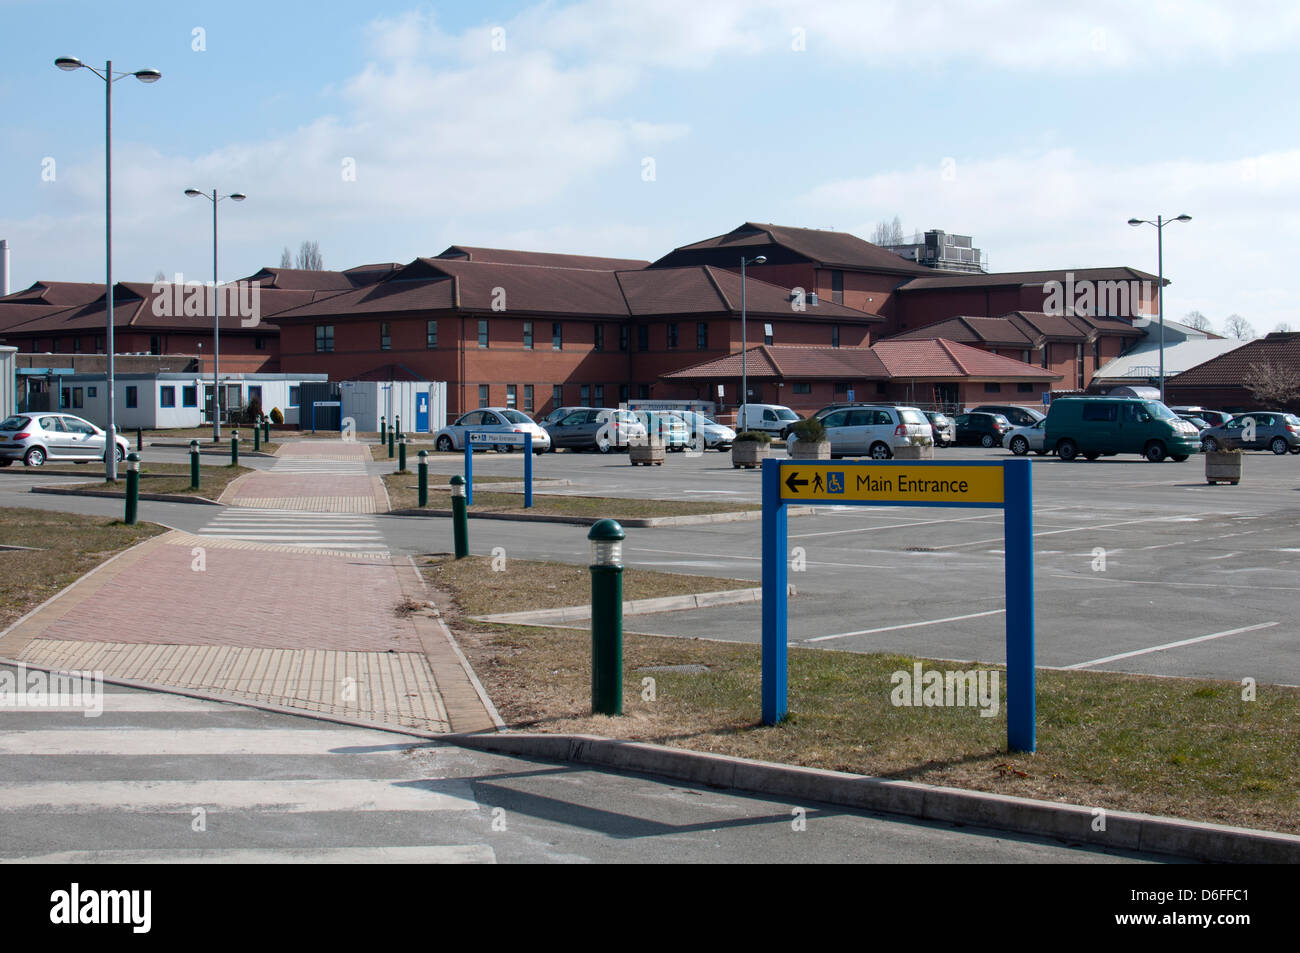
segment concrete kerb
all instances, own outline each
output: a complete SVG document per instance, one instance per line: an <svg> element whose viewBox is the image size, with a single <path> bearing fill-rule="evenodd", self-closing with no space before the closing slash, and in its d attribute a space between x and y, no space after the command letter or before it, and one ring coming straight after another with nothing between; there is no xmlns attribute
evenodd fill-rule
<svg viewBox="0 0 1300 953"><path fill-rule="evenodd" d="M55 486L31 487L29 493L104 498L125 500L125 492L109 490L84 490ZM184 503L204 505L221 505L216 501L208 498L192 495L139 492L138 496L140 500L161 502Z"/></svg>
<svg viewBox="0 0 1300 953"><path fill-rule="evenodd" d="M761 510L754 510L682 516L637 518L619 518L618 522L625 528L655 528L688 525L698 525L742 521L751 521L761 519ZM513 513L473 512L472 507L467 516L473 519L558 523L591 526L604 517L595 517ZM386 516L449 517L453 514L450 509L412 509L390 510ZM815 507L788 507L790 516L808 515L814 512Z"/></svg>
<svg viewBox="0 0 1300 953"><path fill-rule="evenodd" d="M1300 863L1300 836L1119 811L1106 811L1105 831L1094 830L1093 808L759 761L585 735L502 734L449 738L461 746L502 754L579 763L660 776L716 788L729 788L772 797L812 801L939 822L969 825L1107 848L1161 854L1208 862L1231 863Z"/></svg>
<svg viewBox="0 0 1300 953"><path fill-rule="evenodd" d="M762 602L762 587L747 588L625 601L623 605L623 615L631 615L703 608L714 606ZM590 604L549 609L524 611L472 617L475 621L497 623L534 625L549 625L590 620L591 608ZM788 585L788 596L798 595L795 586Z"/></svg>

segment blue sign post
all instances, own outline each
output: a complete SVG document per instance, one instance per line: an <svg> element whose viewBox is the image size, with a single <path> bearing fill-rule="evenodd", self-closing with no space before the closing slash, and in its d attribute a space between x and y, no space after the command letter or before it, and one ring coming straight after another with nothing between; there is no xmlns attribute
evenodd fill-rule
<svg viewBox="0 0 1300 953"><path fill-rule="evenodd" d="M466 506L473 505L473 454L475 446L486 448L496 446L524 446L524 508L533 507L533 488L532 484L533 462L533 438L531 433L505 433L485 431L466 431L464 474L466 485Z"/></svg>
<svg viewBox="0 0 1300 953"><path fill-rule="evenodd" d="M1036 748L1036 731L1031 462L1027 460L949 463L929 461L800 461L768 459L762 465L762 722L772 726L786 717L788 697L787 577L788 565L787 504L878 505L995 508L1004 512L1004 537L1008 750L1030 752Z"/></svg>

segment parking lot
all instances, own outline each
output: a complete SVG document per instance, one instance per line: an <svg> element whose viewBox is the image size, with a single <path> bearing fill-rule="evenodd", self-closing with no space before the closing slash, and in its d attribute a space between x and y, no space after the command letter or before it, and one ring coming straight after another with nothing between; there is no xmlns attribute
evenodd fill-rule
<svg viewBox="0 0 1300 953"><path fill-rule="evenodd" d="M1136 456L1069 463L1033 455L1037 657L1041 665L1300 684L1294 605L1300 585L1300 457L1248 453L1240 486L1209 486L1203 481L1203 457L1151 465ZM790 521L789 546L802 548L806 569L789 575L799 594L789 605L790 643L856 651L895 651L949 659L1002 661L1004 583L1000 511L878 507L828 507ZM758 472L732 470L727 454L671 455L662 468L631 467L624 456L562 453L541 458L536 475L573 481L559 492L758 502ZM760 579L759 522L629 530L624 557L629 566ZM629 631L758 642L761 613L757 604L628 617ZM585 534L578 528L482 522L473 523L473 549L485 552L498 545L521 557L587 560ZM936 461L1009 459L1007 451L952 448L935 452ZM490 453L476 459L476 473L518 473L520 461Z"/></svg>

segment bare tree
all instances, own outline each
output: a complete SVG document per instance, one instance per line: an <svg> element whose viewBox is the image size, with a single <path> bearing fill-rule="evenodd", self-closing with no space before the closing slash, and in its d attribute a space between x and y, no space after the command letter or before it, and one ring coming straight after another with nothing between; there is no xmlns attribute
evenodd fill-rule
<svg viewBox="0 0 1300 953"><path fill-rule="evenodd" d="M1249 340L1255 337L1256 333L1252 325L1245 319L1239 315L1234 313L1225 320L1225 330L1226 336L1240 340Z"/></svg>
<svg viewBox="0 0 1300 953"><path fill-rule="evenodd" d="M283 249L279 267L284 268L293 268L293 259L289 249L287 246Z"/></svg>
<svg viewBox="0 0 1300 953"><path fill-rule="evenodd" d="M1197 330L1208 332L1213 332L1213 327L1211 321L1200 311L1195 310L1190 312L1183 318L1181 323Z"/></svg>
<svg viewBox="0 0 1300 953"><path fill-rule="evenodd" d="M1272 333L1289 333L1293 331L1293 329L1289 323L1285 322L1281 322L1273 329Z"/></svg>
<svg viewBox="0 0 1300 953"><path fill-rule="evenodd" d="M303 241L298 254L296 268L304 270L323 270L323 262L318 243L314 241Z"/></svg>
<svg viewBox="0 0 1300 953"><path fill-rule="evenodd" d="M156 273L154 279L155 283L160 282L165 282L166 278L165 274L160 268Z"/></svg>
<svg viewBox="0 0 1300 953"><path fill-rule="evenodd" d="M1300 372L1294 368L1270 362L1250 365L1242 380L1242 384L1259 402L1267 407L1276 407L1289 406L1300 396Z"/></svg>
<svg viewBox="0 0 1300 953"><path fill-rule="evenodd" d="M905 240L901 220L897 215L892 222L884 221L879 222L873 231L870 243L883 246L904 244Z"/></svg>

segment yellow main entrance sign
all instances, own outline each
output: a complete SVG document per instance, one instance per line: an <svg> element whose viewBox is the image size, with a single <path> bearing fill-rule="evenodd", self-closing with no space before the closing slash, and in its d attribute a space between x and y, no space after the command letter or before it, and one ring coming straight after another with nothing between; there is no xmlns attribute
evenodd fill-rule
<svg viewBox="0 0 1300 953"><path fill-rule="evenodd" d="M1001 505L1004 501L1004 472L1001 466L923 465L888 463L848 466L832 464L794 464L786 462L782 468L780 494L782 501L805 503L861 502L926 504L933 503L978 505L983 504Z"/></svg>

